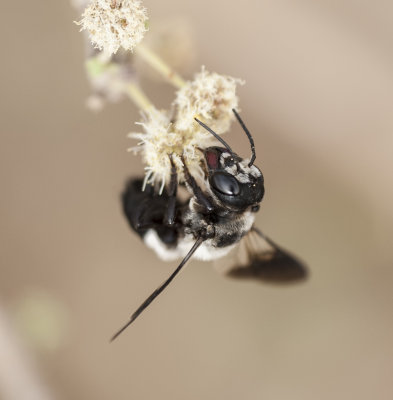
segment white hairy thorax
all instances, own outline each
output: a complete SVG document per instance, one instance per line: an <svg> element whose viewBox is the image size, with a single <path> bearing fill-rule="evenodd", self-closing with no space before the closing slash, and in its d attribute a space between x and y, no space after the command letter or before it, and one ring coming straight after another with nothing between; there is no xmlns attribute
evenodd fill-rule
<svg viewBox="0 0 393 400"><path fill-rule="evenodd" d="M195 238L193 234L185 234L184 238L180 239L175 247L171 246L168 246L161 241L155 230L149 229L144 237L144 241L147 246L156 252L156 253L163 261L171 261L185 257L195 242ZM207 261L218 259L228 254L238 243L223 247L215 247L215 239L209 239L204 242L201 245L195 253L193 257L200 260ZM230 233L234 230L246 234L251 229L256 215L250 212L246 212L240 220L234 220L231 225L228 226ZM228 231L224 230L216 232L219 235L225 235ZM239 236L239 240L242 236L242 235Z"/></svg>
<svg viewBox="0 0 393 400"><path fill-rule="evenodd" d="M191 234L186 235L183 239L179 241L177 246L172 248L167 246L161 241L156 232L152 228L144 235L144 241L147 246L155 251L158 256L164 261L171 261L183 258L186 256L195 242L195 237ZM229 246L218 248L211 246L211 240L206 240L197 250L192 257L201 260L208 261L220 258L226 255L236 244Z"/></svg>

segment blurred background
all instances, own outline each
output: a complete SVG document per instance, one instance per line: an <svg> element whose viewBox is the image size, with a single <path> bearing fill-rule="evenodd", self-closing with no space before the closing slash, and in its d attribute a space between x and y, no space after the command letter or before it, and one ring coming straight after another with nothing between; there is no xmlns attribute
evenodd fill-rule
<svg viewBox="0 0 393 400"><path fill-rule="evenodd" d="M226 279L217 274L209 263L193 261L150 309L114 343L107 341L148 294L172 272L176 264L159 261L129 229L121 211L119 196L127 177L144 173L141 161L125 150L136 142L126 138L141 116L130 101L107 105L100 114L89 111L84 104L91 91L84 70L84 42L73 22L80 17L67 1L45 2L3 2L1 16L2 61L0 175L1 179L0 274L0 398L5 400L44 399L251 399L391 399L393 395L393 262L393 179L393 77L392 68L393 4L388 1L245 0L241 2L216 1L144 0L149 13L151 35L160 24L184 27L193 39L188 66L182 73L189 78L204 64L208 70L245 79L246 83L239 91L242 116L255 137L258 164L266 178L266 195L258 217L258 226L271 237L301 257L312 272L308 281L300 285L277 287ZM146 76L141 83L158 107L168 107L175 93L171 86ZM249 154L248 144L236 123L226 138L240 154Z"/></svg>

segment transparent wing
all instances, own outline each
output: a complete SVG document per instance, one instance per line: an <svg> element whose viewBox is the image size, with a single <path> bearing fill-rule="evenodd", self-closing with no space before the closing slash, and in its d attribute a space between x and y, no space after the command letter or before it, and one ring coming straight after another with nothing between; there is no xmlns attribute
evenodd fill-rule
<svg viewBox="0 0 393 400"><path fill-rule="evenodd" d="M218 270L229 277L247 279L254 279L274 283L288 283L303 280L307 277L307 268L301 261L280 247L256 228L254 226L250 231L230 253L222 259L216 261L215 265Z"/></svg>

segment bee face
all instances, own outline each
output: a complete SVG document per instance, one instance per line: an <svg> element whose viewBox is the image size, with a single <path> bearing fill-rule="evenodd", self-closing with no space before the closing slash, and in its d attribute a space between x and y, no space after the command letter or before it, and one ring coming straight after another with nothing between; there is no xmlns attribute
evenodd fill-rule
<svg viewBox="0 0 393 400"><path fill-rule="evenodd" d="M226 148L218 147L209 147L204 152L206 162L208 171L208 180L213 193L223 205L236 209L240 211L252 206L252 210L256 210L264 195L264 185L263 176L260 170L253 165L248 167L248 160L244 160L234 153L230 153Z"/></svg>

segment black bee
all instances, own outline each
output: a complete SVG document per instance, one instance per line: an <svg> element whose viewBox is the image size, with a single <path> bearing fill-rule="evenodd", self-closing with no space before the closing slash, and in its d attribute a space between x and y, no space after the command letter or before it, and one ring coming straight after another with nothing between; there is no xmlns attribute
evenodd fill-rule
<svg viewBox="0 0 393 400"><path fill-rule="evenodd" d="M271 282L289 282L304 279L307 273L305 266L295 258L277 245L254 226L255 214L259 209L264 193L264 181L262 173L254 164L256 156L253 138L237 112L232 110L246 134L250 142L252 153L250 160L243 159L235 153L225 141L201 121L194 119L218 140L225 147L209 147L205 149L199 149L203 154L203 169L207 178L202 188L190 173L184 159L182 159L185 184L192 197L183 202L178 195L178 182L177 171L171 155L171 178L168 186L160 196L152 185L147 185L143 191L143 179L131 179L122 196L124 212L132 229L164 260L171 260L182 257L183 259L171 276L145 300L128 321L112 338L112 341L129 326L142 312L169 284L192 256L204 260L213 260L224 256L232 251L231 261L224 266L223 272L232 277L256 279Z"/></svg>

